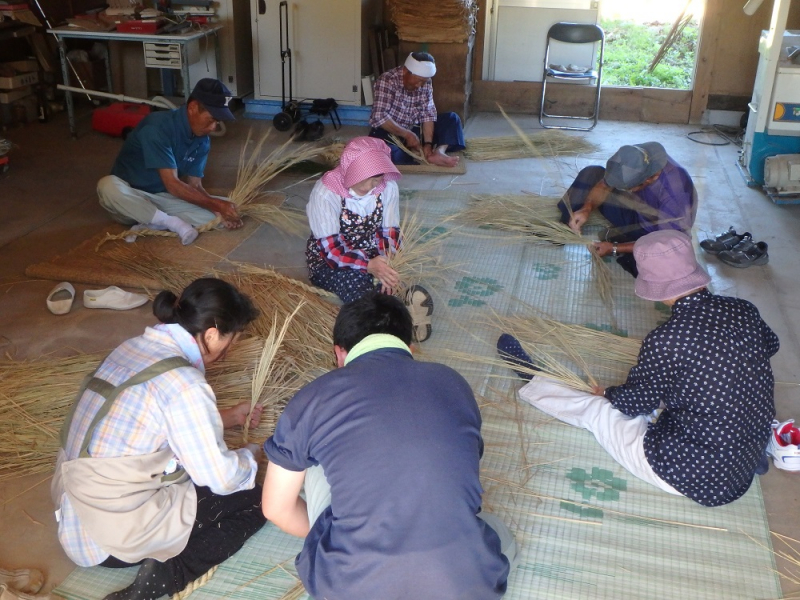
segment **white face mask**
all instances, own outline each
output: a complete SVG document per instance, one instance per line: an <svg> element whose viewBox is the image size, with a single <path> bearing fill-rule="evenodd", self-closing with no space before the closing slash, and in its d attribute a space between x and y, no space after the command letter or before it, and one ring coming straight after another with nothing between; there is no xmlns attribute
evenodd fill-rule
<svg viewBox="0 0 800 600"><path fill-rule="evenodd" d="M353 189L354 188L351 188L348 190L351 197L358 200L362 200L374 195L374 189L376 188L373 188L366 193L367 194L361 195L357 194Z"/></svg>

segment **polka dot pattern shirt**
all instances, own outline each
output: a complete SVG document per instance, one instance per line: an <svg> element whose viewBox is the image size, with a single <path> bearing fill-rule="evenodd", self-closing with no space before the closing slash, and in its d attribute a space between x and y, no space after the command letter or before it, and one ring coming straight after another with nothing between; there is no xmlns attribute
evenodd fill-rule
<svg viewBox="0 0 800 600"><path fill-rule="evenodd" d="M623 385L607 388L605 395L617 409L630 416L648 414L663 404L665 408L658 420L648 428L644 440L645 456L655 472L684 495L706 506L717 506L729 503L744 494L751 484L758 461L763 456L774 416L774 380L769 360L779 349L779 339L762 319L754 304L740 299L713 295L705 289L676 301L669 320L651 332L643 342L637 361Z"/></svg>

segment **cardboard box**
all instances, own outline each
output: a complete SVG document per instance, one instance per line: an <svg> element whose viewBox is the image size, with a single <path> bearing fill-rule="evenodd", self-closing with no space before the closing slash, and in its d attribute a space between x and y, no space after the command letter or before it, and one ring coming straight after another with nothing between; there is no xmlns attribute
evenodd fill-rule
<svg viewBox="0 0 800 600"><path fill-rule="evenodd" d="M72 63L85 89L94 90L105 90L107 86L105 63L103 60L93 60L88 62L74 62ZM70 85L77 87L81 87L81 83L76 80L75 73L70 69L69 73Z"/></svg>
<svg viewBox="0 0 800 600"><path fill-rule="evenodd" d="M13 90L25 86L29 86L38 82L38 72L33 72L31 73L25 73L12 77L0 77L0 89L7 90Z"/></svg>
<svg viewBox="0 0 800 600"><path fill-rule="evenodd" d="M2 66L7 66L13 69L18 73L38 72L39 68L38 60L32 59L26 59L28 60L9 61L1 63Z"/></svg>
<svg viewBox="0 0 800 600"><path fill-rule="evenodd" d="M8 104L33 93L33 89L29 85L21 88L6 92L0 91L0 103L4 104Z"/></svg>

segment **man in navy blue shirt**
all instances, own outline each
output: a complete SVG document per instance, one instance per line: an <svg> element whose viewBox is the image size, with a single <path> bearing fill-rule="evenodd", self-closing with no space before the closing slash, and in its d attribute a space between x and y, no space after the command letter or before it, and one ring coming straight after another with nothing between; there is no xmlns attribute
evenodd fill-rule
<svg viewBox="0 0 800 600"><path fill-rule="evenodd" d="M208 223L218 215L225 227L233 229L241 227L242 222L234 204L224 199L209 195L201 184L210 148L209 133L213 132L220 121L231 121L235 119L228 106L231 99L231 92L218 80L206 78L198 81L186 105L174 110L150 113L128 136L112 168L112 174L98 181L98 194L101 204L115 220L126 225L140 224L141 228L169 230L177 234L184 245L192 243L198 234L195 227Z"/></svg>
<svg viewBox="0 0 800 600"><path fill-rule="evenodd" d="M705 506L720 506L740 498L748 489L756 472L767 467L765 452L774 415L774 381L769 359L779 350L779 339L761 318L755 306L746 300L714 295L705 288L711 277L697 264L689 236L671 229L649 233L635 242L634 252L639 269L634 292L646 300L661 301L673 308L670 319L649 333L642 343L637 362L622 385L594 389L594 394L568 388L544 376L535 376L519 392L521 398L546 413L572 425L590 430L604 449L633 475L671 494L683 495ZM502 356L517 366L526 363L529 380L532 367L531 360L514 338L505 333L497 343ZM654 422L651 416L660 406L663 410Z"/></svg>
<svg viewBox="0 0 800 600"><path fill-rule="evenodd" d="M458 373L441 364L414 361L409 346L412 336L412 320L405 306L395 297L372 293L343 306L334 325L334 350L339 368L324 375L302 389L288 404L264 448L269 460L263 491L264 515L284 531L306 539L296 561L297 571L307 591L315 598L357 600L393 599L486 600L502 597L517 547L507 527L495 516L482 513L479 462L483 447L480 412L469 385Z"/></svg>

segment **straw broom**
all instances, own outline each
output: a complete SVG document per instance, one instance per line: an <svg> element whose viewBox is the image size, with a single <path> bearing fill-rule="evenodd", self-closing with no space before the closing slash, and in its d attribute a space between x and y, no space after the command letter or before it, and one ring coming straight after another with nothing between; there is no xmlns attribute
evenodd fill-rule
<svg viewBox="0 0 800 600"><path fill-rule="evenodd" d="M477 161L490 161L521 158L530 158L583 155L594 153L598 149L596 145L581 137L570 135L558 130L546 130L533 133L523 133L524 139L519 134L512 136L477 138L471 138L466 141L465 157Z"/></svg>

